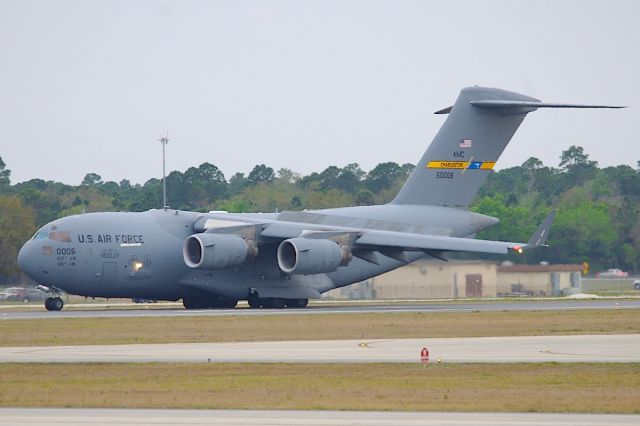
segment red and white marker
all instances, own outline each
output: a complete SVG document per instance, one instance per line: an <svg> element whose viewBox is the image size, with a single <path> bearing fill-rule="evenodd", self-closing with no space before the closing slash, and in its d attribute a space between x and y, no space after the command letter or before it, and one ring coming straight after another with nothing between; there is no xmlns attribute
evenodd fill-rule
<svg viewBox="0 0 640 426"><path fill-rule="evenodd" d="M425 347L423 347L420 353L421 359L422 364L426 366L428 364L429 360L429 352L427 348Z"/></svg>

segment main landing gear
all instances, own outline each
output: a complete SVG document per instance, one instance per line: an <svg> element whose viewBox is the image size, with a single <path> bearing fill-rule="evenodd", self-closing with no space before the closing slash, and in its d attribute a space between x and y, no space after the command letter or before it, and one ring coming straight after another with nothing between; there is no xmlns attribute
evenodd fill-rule
<svg viewBox="0 0 640 426"><path fill-rule="evenodd" d="M291 308L305 308L308 303L308 299L295 299L273 298L260 298L256 290L250 292L247 298L248 303L250 307L255 309L260 308L276 309Z"/></svg>
<svg viewBox="0 0 640 426"><path fill-rule="evenodd" d="M250 308L258 309L259 308L274 309L293 308L297 309L306 307L308 303L308 299L263 298L261 298L255 290L246 297ZM234 308L237 304L238 300L232 299L220 298L197 294L192 294L183 296L183 304L186 309L217 309L221 308L228 309Z"/></svg>
<svg viewBox="0 0 640 426"><path fill-rule="evenodd" d="M210 298L205 298L189 296L183 297L183 306L187 309L210 309L221 308L230 309L236 306L238 301L234 299Z"/></svg>
<svg viewBox="0 0 640 426"><path fill-rule="evenodd" d="M62 299L58 296L56 297L49 297L45 299L45 308L49 311L59 311L63 309L64 303Z"/></svg>

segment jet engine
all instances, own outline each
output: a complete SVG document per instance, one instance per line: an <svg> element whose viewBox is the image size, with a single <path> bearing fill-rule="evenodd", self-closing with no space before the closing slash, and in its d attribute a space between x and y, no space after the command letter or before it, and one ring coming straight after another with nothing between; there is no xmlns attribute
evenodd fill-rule
<svg viewBox="0 0 640 426"><path fill-rule="evenodd" d="M221 269L242 264L249 258L257 256L257 247L254 243L236 235L217 234L209 233L201 233L189 236L185 241L183 245L183 256L186 265L192 268L203 269Z"/></svg>
<svg viewBox="0 0 640 426"><path fill-rule="evenodd" d="M333 272L340 266L345 266L351 261L352 257L349 248L341 245L332 240L322 239L298 238L294 238L283 241L279 246L277 252L278 265L283 272L290 274L301 274L308 275Z"/></svg>

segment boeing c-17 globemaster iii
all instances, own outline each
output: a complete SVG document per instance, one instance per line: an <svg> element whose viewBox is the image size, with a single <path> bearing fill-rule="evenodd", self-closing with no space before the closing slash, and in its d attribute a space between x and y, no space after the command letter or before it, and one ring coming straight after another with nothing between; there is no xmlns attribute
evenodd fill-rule
<svg viewBox="0 0 640 426"><path fill-rule="evenodd" d="M187 212L166 208L141 212L111 212L76 215L58 219L42 227L21 249L18 260L22 270L51 293L44 303L48 310L60 310L64 306L58 292L94 297L182 300L185 308L232 308L241 300L247 300L251 308L302 308L325 292L370 278L427 256L445 260L448 252L506 253L544 246L555 213L550 213L527 243L479 240L474 238L478 232L497 223L499 219L469 211L468 207L526 115L539 108L620 108L600 105L583 105L544 103L534 98L495 88L471 87L462 90L453 106L435 113L449 116L393 202L381 205L270 213Z"/></svg>

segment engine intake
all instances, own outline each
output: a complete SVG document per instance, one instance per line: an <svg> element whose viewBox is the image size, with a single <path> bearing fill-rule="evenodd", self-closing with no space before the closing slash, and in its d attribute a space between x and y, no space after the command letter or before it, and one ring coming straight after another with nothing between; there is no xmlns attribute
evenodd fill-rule
<svg viewBox="0 0 640 426"><path fill-rule="evenodd" d="M353 259L349 249L331 240L323 239L297 238L293 238L283 241L279 246L277 252L278 265L283 272L290 274L300 274L309 275L333 272L340 266L345 266Z"/></svg>
<svg viewBox="0 0 640 426"><path fill-rule="evenodd" d="M255 244L240 237L235 235L230 235L206 233L190 235L185 241L183 245L183 255L185 264L191 268L202 269L221 269L242 264L249 258L253 258L257 253L257 248Z"/></svg>

